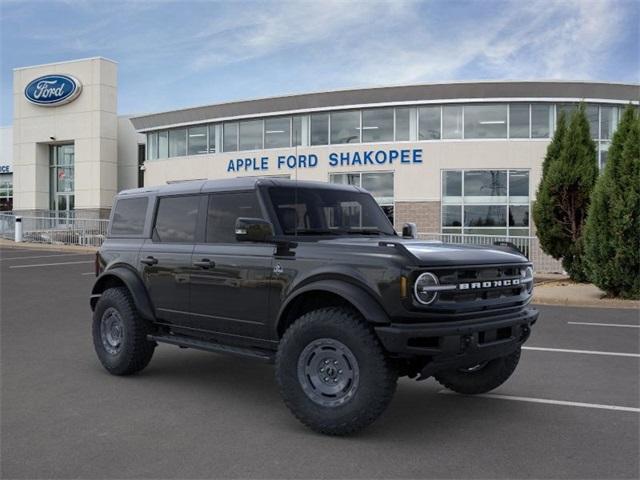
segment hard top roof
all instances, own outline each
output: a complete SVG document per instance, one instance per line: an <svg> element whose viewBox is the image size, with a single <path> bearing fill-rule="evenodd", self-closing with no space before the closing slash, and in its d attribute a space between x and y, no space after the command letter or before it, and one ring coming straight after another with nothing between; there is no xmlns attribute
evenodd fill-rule
<svg viewBox="0 0 640 480"><path fill-rule="evenodd" d="M363 190L352 185L335 184L326 182L314 181L304 181L281 178L259 177L238 177L240 178L208 180L203 179L174 182L164 185L124 190L118 193L117 197L130 196L141 196L147 194L168 195L215 192L222 191L238 191L255 189L259 186L270 186L344 190L354 190L361 191Z"/></svg>

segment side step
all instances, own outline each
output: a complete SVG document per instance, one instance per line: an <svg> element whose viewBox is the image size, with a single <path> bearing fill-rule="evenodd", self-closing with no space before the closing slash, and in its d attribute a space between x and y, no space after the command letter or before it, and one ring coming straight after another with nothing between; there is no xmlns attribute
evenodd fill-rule
<svg viewBox="0 0 640 480"><path fill-rule="evenodd" d="M275 359L275 352L271 352L267 350L263 350L226 345L215 342L211 342L184 336L174 335L147 335L148 340L174 345L184 348L192 348L206 351L236 355L255 359L270 363L273 363Z"/></svg>

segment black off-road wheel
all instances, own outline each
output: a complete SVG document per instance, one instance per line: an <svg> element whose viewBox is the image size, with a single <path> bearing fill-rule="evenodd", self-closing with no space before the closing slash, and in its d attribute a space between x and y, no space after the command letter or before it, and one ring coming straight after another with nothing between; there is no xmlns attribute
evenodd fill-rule
<svg viewBox="0 0 640 480"><path fill-rule="evenodd" d="M465 394L479 394L488 392L496 388L506 382L513 373L518 365L521 353L520 347L514 353L480 364L466 368L439 372L433 376L442 385L447 388L458 393Z"/></svg>
<svg viewBox="0 0 640 480"><path fill-rule="evenodd" d="M146 337L149 332L149 324L139 316L129 292L125 287L109 288L102 294L95 307L93 316L92 331L94 347L100 361L106 370L115 375L129 375L139 372L147 366L152 357L155 347L155 342L148 341Z"/></svg>
<svg viewBox="0 0 640 480"><path fill-rule="evenodd" d="M354 433L364 428L376 420L388 406L396 389L397 371L386 356L376 337L357 312L344 308L333 307L316 310L303 315L290 326L282 338L276 358L276 379L285 404L302 423L319 433L334 435L345 435Z"/></svg>

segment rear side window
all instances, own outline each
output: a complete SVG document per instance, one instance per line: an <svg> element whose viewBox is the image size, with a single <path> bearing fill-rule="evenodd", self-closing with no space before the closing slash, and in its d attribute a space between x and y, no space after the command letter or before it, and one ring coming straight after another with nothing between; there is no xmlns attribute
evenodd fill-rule
<svg viewBox="0 0 640 480"><path fill-rule="evenodd" d="M111 235L127 236L129 235L136 236L141 235L143 232L148 202L148 197L139 197L135 198L129 198L119 199L116 203L111 228Z"/></svg>
<svg viewBox="0 0 640 480"><path fill-rule="evenodd" d="M195 239L196 226L200 196L196 195L189 196L167 197L160 198L157 211L155 224L153 232L153 240L156 242L171 243L193 243Z"/></svg>
<svg viewBox="0 0 640 480"><path fill-rule="evenodd" d="M253 218L263 218L257 199L255 192L243 192L241 193L234 193L214 194L209 196L206 236L206 243L235 243L235 223L238 217Z"/></svg>

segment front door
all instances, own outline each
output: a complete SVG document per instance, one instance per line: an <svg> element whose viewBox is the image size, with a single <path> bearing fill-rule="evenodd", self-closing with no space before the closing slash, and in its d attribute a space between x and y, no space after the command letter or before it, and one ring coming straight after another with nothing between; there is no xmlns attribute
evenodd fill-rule
<svg viewBox="0 0 640 480"><path fill-rule="evenodd" d="M140 253L141 272L157 317L160 322L182 325L189 324L189 304L191 260L195 241L199 206L202 196L196 195L184 195L159 198L152 236L152 239L145 241Z"/></svg>
<svg viewBox="0 0 640 480"><path fill-rule="evenodd" d="M191 321L194 327L214 332L224 337L226 341L244 343L251 338L266 338L268 319L268 302L273 261L274 246L270 244L245 242L240 243L235 241L235 222L238 217L263 218L255 191L210 194L208 202L205 243L196 245L192 255L191 292Z"/></svg>

